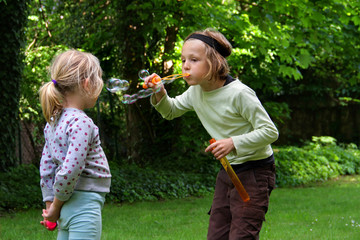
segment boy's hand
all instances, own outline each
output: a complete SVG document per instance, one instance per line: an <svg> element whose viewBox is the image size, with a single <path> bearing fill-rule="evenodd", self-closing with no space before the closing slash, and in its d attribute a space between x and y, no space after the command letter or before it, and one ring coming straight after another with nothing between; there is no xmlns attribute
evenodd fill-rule
<svg viewBox="0 0 360 240"><path fill-rule="evenodd" d="M154 73L144 79L144 85L145 85L153 89L153 92L155 92L155 96L156 102L157 103L161 100L164 95L166 95L166 91L164 85L161 81L156 84L152 83L152 79L155 78L161 78L156 74Z"/></svg>
<svg viewBox="0 0 360 240"><path fill-rule="evenodd" d="M161 81L161 78L156 74L154 73L144 79L144 85L153 89L154 92L157 92L158 89L162 87L163 87L163 85Z"/></svg>
<svg viewBox="0 0 360 240"><path fill-rule="evenodd" d="M222 158L227 156L231 151L235 149L232 138L228 138L226 139L218 140L214 143L210 144L205 150L205 152L211 152L214 156L215 158L219 160Z"/></svg>

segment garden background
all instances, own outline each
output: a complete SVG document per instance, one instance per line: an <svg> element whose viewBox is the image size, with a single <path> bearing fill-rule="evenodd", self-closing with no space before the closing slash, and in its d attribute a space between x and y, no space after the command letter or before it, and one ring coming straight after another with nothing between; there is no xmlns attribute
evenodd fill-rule
<svg viewBox="0 0 360 240"><path fill-rule="evenodd" d="M302 0L245 1L222 0L205 1L197 0L151 0L147 1L115 0L92 0L72 1L50 0L0 0L0 54L0 120L0 209L5 210L42 207L38 168L44 141L42 131L45 124L38 99L38 88L45 82L50 81L48 70L52 58L60 52L70 48L91 52L99 58L104 72L104 82L111 77L129 80L130 87L127 93L138 92L140 84L137 74L140 69L147 69L162 76L181 72L180 53L183 39L192 32L210 27L219 30L228 38L234 48L229 60L232 75L254 89L280 131L280 138L274 145L277 169L277 186L296 186L315 181L322 181L342 175L359 173L360 115L360 34L360 2L353 0L324 0L320 1ZM194 113L188 113L181 118L170 121L164 120L151 106L148 99L141 99L130 105L121 104L122 94L110 94L105 87L95 107L86 111L100 128L102 145L109 160L113 177L111 192L106 198L113 203L207 195L213 191L216 174L220 166L218 161L204 151L210 137L204 130ZM170 96L181 94L187 87L183 80L178 80L166 86Z"/></svg>

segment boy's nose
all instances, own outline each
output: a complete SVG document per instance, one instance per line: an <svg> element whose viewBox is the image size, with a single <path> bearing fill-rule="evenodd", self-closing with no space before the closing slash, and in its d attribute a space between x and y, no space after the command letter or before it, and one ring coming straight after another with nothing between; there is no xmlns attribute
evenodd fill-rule
<svg viewBox="0 0 360 240"><path fill-rule="evenodd" d="M189 69L189 63L188 65L186 61L184 64L183 62L183 68L185 69Z"/></svg>

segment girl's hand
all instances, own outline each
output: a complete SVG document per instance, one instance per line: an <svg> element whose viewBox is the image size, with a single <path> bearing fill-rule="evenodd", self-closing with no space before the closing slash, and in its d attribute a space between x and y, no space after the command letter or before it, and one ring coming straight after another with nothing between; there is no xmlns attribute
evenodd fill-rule
<svg viewBox="0 0 360 240"><path fill-rule="evenodd" d="M55 222L59 219L60 215L60 209L57 209L53 207L49 207L51 208L47 210L43 209L43 213L42 216L43 216L45 220L47 220L51 222Z"/></svg>
<svg viewBox="0 0 360 240"><path fill-rule="evenodd" d="M166 91L164 85L161 81L156 84L152 83L152 79L155 78L161 78L156 74L154 73L144 79L144 84L149 87L155 92L155 96L156 102L157 103L161 100L164 95L166 95Z"/></svg>
<svg viewBox="0 0 360 240"><path fill-rule="evenodd" d="M44 220L47 220L51 222L55 222L59 219L60 215L60 213L62 206L64 203L65 202L58 200L55 196L54 201L50 206L49 208L45 209L43 209L43 213L42 215L44 218Z"/></svg>
<svg viewBox="0 0 360 240"><path fill-rule="evenodd" d="M210 144L205 150L205 152L211 152L214 156L215 158L219 160L227 155L233 150L235 149L232 138L228 138L226 139L218 140L214 143Z"/></svg>
<svg viewBox="0 0 360 240"><path fill-rule="evenodd" d="M45 202L46 206L46 210L48 210L50 207L52 203L51 201L47 201ZM40 224L47 228L48 228L45 218L44 217L43 221L40 221Z"/></svg>

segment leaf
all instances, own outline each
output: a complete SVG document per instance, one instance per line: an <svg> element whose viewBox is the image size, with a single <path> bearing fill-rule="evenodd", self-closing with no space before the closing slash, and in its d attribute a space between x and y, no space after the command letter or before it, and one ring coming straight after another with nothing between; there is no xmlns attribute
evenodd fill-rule
<svg viewBox="0 0 360 240"><path fill-rule="evenodd" d="M351 19L354 23L356 25L360 25L360 16L356 15L357 16L353 16Z"/></svg>
<svg viewBox="0 0 360 240"><path fill-rule="evenodd" d="M296 68L291 67L284 65L280 65L279 70L279 71L283 76L293 78L296 80L300 80L302 77L302 75L300 71Z"/></svg>
<svg viewBox="0 0 360 240"><path fill-rule="evenodd" d="M298 62L300 66L301 67L305 69L308 68L312 60L312 58L309 52L305 49L301 49L300 51L300 55L298 57Z"/></svg>

